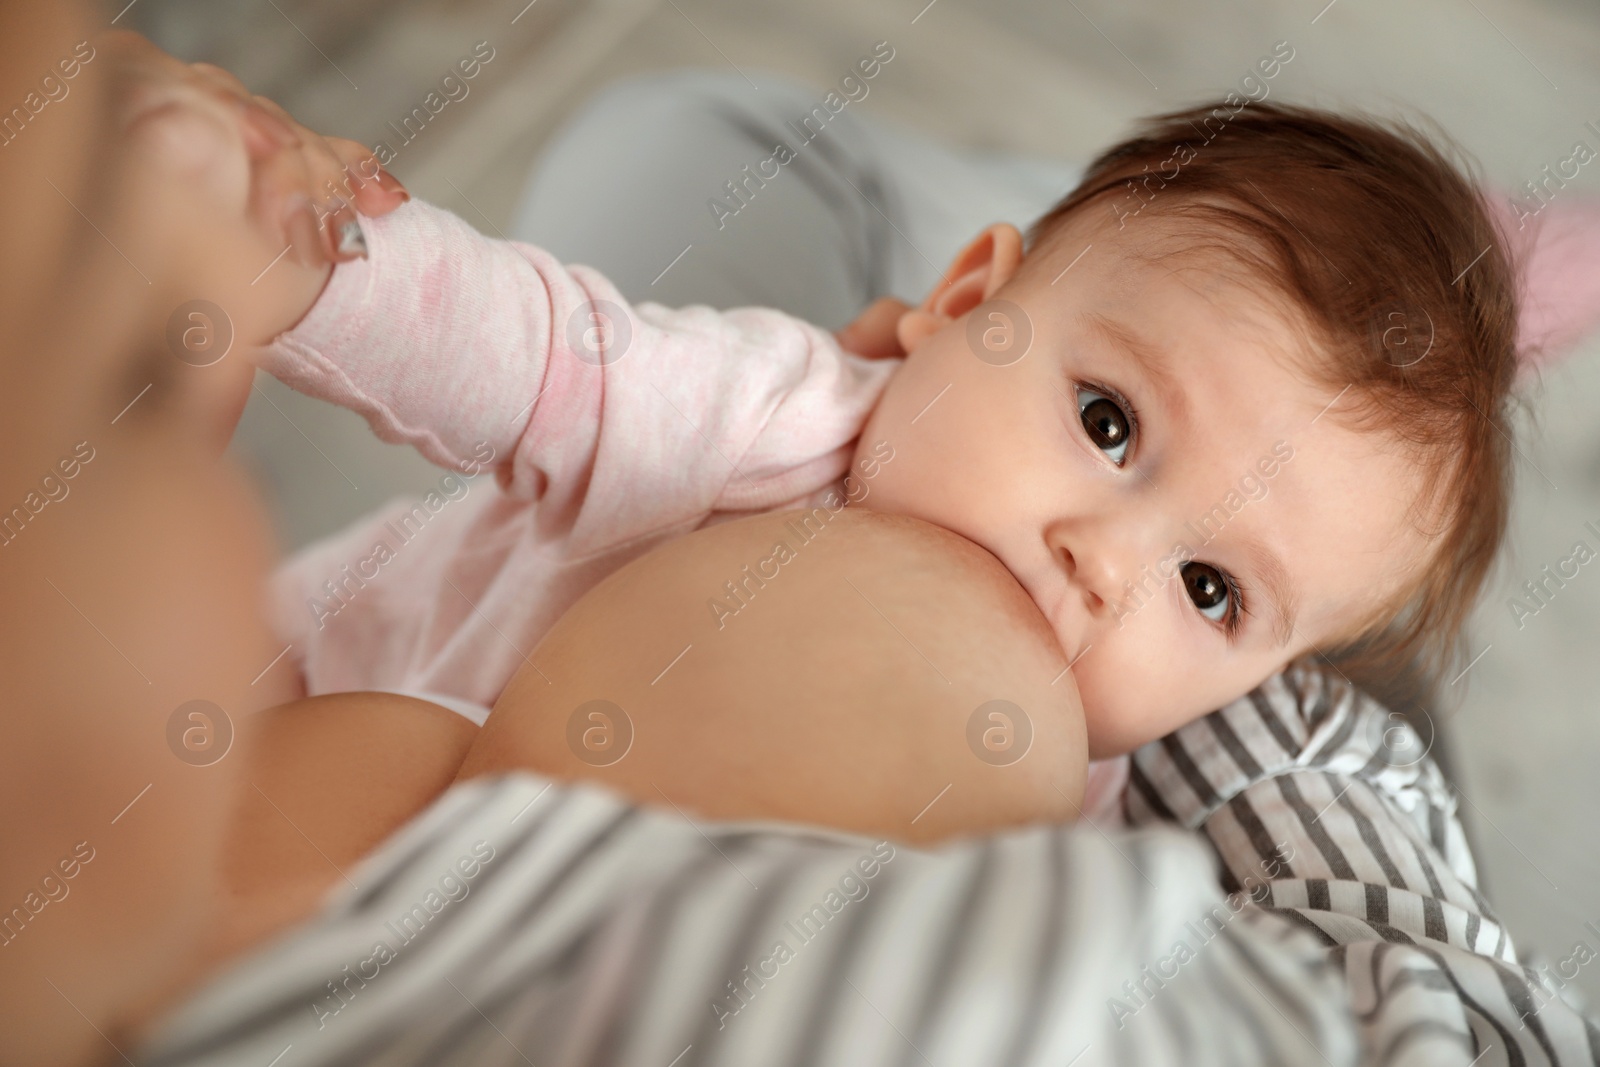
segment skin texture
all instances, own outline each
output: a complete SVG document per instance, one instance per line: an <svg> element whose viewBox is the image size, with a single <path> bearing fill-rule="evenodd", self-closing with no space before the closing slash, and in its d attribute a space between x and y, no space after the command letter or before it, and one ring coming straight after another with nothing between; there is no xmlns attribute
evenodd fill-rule
<svg viewBox="0 0 1600 1067"><path fill-rule="evenodd" d="M449 787L479 730L473 723L436 704L388 693L339 693L299 700L255 715L246 726L245 782L223 854L220 891L225 895L220 919L196 965L197 972L288 926L313 911L328 890L342 884L357 861Z"/></svg>
<svg viewBox="0 0 1600 1067"><path fill-rule="evenodd" d="M161 128L116 120L113 54L102 53L80 71L68 98L48 106L0 156L0 227L12 252L0 267L0 321L6 324L0 362L0 499L9 513L86 440L95 457L70 480L70 494L41 509L0 553L0 677L6 689L5 743L0 745L0 803L15 816L0 822L0 908L23 907L82 841L94 854L66 883L71 894L42 906L0 954L0 1060L31 1065L112 1059L146 1009L140 999L178 978L197 943L213 896L213 866L236 781L227 758L207 769L184 764L166 746L167 717L184 701L207 698L241 717L271 697L249 683L276 651L256 617L258 593L269 555L263 518L231 470L213 460L219 387L229 370L182 365L164 350L165 319L211 280L244 287L260 268L246 241L214 240L247 190L248 167L199 179L192 163L149 152ZM75 4L0 6L0 99L21 100L32 83L88 36ZM113 425L113 420L147 383L150 392Z"/></svg>
<svg viewBox="0 0 1600 1067"><path fill-rule="evenodd" d="M0 960L0 1063L38 1065L117 1061L151 1016L192 981L219 899L219 859L249 745L248 717L292 692L285 672L262 672L280 650L259 620L260 593L273 552L257 502L235 469L218 458L253 372L240 353L282 329L284 310L314 298L330 267L312 244L261 275L289 240L276 216L252 214L252 193L269 188L287 153L269 150L247 108L197 72L126 34L91 37L105 17L73 2L0 4L0 99L19 104L92 37L94 56L77 68L68 96L48 103L0 153L0 227L9 253L0 262L0 510L24 506L31 517L0 546L0 676L7 693L0 758L0 804L16 817L0 820L0 912L13 920ZM223 306L235 329L237 350L207 368L183 363L168 348L167 325L176 307L199 297ZM214 702L240 730L228 754L206 767L183 761L168 743L168 719L195 698Z"/></svg>
<svg viewBox="0 0 1600 1067"><path fill-rule="evenodd" d="M1010 574L989 554L949 532L911 519L860 511L816 509L805 542L791 524L803 511L760 515L700 530L631 563L584 596L544 638L500 698L462 766L461 778L527 768L559 778L599 780L643 804L672 806L711 819L791 819L920 843L1075 815L1083 794L1086 762L1082 708L1050 629ZM723 583L742 579L742 567L773 558L778 540L791 547L793 558L762 567L736 614L711 610L711 597L737 607ZM968 724L981 707L999 699L1015 706L983 712L974 742Z"/></svg>
<svg viewBox="0 0 1600 1067"><path fill-rule="evenodd" d="M1127 752L1239 697L1302 653L1331 646L1398 590L1424 556L1424 541L1405 516L1418 487L1404 455L1378 434L1352 432L1337 418L1338 391L1311 384L1301 368L1316 357L1295 320L1257 295L1263 288L1190 249L1173 223L1154 212L1121 230L1091 210L1024 259L1020 234L1007 224L993 227L962 252L926 303L901 315L895 331L907 358L862 435L856 460L868 459L868 442L890 441L898 457L873 480L865 507L923 518L967 537L999 557L1048 618L1079 682L1093 759ZM1246 608L1235 642L1197 609L1177 575L1184 553L1236 576ZM1121 392L1138 412L1138 426L1121 467L1085 432L1083 388ZM1296 611L1285 642L1252 541L1277 553ZM981 359L972 338L989 329L1031 329L1031 346L1008 366ZM1154 369L1090 325L1089 311L1110 317L1160 357ZM1223 517L1198 536L1196 524L1220 505Z"/></svg>

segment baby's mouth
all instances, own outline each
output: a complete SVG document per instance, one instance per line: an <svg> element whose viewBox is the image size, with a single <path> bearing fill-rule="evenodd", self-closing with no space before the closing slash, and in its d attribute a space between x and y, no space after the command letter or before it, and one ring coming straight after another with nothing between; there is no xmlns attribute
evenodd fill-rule
<svg viewBox="0 0 1600 1067"><path fill-rule="evenodd" d="M1071 602L1072 591L1068 583L1052 583L1056 587L1048 593L1041 592L1036 581L1014 570L1013 574L1047 622L1064 657L1064 665L1074 665L1090 645L1082 612L1074 612Z"/></svg>

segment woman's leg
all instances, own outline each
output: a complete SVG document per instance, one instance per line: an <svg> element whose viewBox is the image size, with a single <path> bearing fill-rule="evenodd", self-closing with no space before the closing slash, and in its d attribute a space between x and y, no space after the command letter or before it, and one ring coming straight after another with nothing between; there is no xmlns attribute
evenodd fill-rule
<svg viewBox="0 0 1600 1067"><path fill-rule="evenodd" d="M608 88L579 111L549 145L531 177L511 233L572 262L586 263L606 273L630 299L672 304L771 305L831 329L844 325L878 295L920 301L959 246L990 222L1007 219L1023 226L1069 188L1076 174L1064 164L962 153L865 117L854 102L835 115L822 105L829 90L808 88L760 74L759 93L738 75L694 70L629 80Z"/></svg>

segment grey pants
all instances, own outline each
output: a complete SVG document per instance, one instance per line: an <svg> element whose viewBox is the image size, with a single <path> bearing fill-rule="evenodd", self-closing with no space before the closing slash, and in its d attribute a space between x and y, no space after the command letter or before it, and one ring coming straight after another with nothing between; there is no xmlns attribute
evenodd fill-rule
<svg viewBox="0 0 1600 1067"><path fill-rule="evenodd" d="M922 300L960 248L990 223L1007 220L1023 228L1072 187L1077 171L1067 164L956 150L865 116L871 93L831 115L821 105L829 90L808 88L758 73L759 92L736 73L688 70L621 81L582 107L552 141L532 173L509 235L547 249L564 261L597 267L634 302L777 307L827 328L838 329L875 298L892 294L912 303ZM778 145L793 153L786 163ZM878 77L893 77L891 64Z"/></svg>

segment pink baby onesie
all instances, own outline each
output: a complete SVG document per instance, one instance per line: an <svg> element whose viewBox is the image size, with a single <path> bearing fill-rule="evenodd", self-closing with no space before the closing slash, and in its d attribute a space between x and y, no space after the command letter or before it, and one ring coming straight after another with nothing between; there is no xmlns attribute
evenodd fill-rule
<svg viewBox="0 0 1600 1067"><path fill-rule="evenodd" d="M340 265L306 319L271 345L264 368L298 390L360 412L384 441L411 443L436 464L466 473L492 469L500 485L448 475L421 501L396 501L351 528L302 551L277 573L272 596L273 625L293 649L309 694L362 689L429 691L489 706L559 616L599 580L665 541L714 522L773 509L817 505L842 488L857 437L899 360L866 360L843 351L829 333L776 310L632 307L604 277L584 267L567 268L536 247L487 239L444 210L414 201L385 218L364 219L370 258Z"/></svg>

